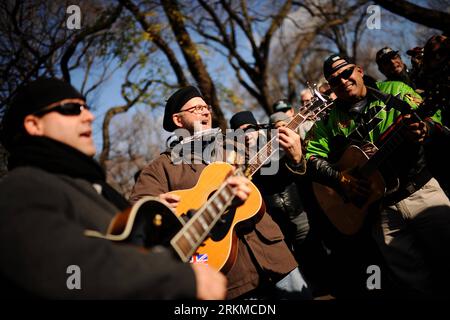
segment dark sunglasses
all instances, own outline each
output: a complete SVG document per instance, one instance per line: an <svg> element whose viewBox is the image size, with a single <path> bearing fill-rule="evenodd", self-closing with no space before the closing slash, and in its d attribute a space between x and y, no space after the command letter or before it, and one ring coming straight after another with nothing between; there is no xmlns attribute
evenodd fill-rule
<svg viewBox="0 0 450 320"><path fill-rule="evenodd" d="M395 54L393 55L388 55L383 58L379 61L379 64L390 64L392 59L396 59L400 58L400 55L399 54Z"/></svg>
<svg viewBox="0 0 450 320"><path fill-rule="evenodd" d="M332 87L336 87L340 85L341 83L341 79L345 79L345 80L349 79L352 74L353 74L355 67L350 67L352 68L347 69L341 73L336 76L329 79L328 78L328 82Z"/></svg>
<svg viewBox="0 0 450 320"><path fill-rule="evenodd" d="M261 126L252 124L248 126L244 129L245 132L250 131L248 132L252 131L256 131L260 129L260 127Z"/></svg>
<svg viewBox="0 0 450 320"><path fill-rule="evenodd" d="M36 115L41 116L51 112L55 111L63 115L69 115L67 116L76 115L80 115L83 110L91 110L89 109L91 108L84 104L74 103L64 103L66 104L61 104L50 108L41 110L34 113Z"/></svg>
<svg viewBox="0 0 450 320"><path fill-rule="evenodd" d="M246 127L242 129L240 128L235 129L238 133L242 134L246 135L245 134L260 130L261 129L259 125L258 125L251 124Z"/></svg>

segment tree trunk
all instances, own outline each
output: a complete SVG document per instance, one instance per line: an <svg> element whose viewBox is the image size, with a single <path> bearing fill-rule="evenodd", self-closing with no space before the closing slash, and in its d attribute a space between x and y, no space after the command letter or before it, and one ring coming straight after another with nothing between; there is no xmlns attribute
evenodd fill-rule
<svg viewBox="0 0 450 320"><path fill-rule="evenodd" d="M213 120L215 125L218 125L223 130L225 130L227 126L223 113L220 109L215 87L213 82L203 62L195 44L187 31L183 20L183 16L179 8L177 1L163 0L161 2L170 24L173 32L176 38L189 69L192 75L197 82L200 90L209 104L212 106L214 114Z"/></svg>

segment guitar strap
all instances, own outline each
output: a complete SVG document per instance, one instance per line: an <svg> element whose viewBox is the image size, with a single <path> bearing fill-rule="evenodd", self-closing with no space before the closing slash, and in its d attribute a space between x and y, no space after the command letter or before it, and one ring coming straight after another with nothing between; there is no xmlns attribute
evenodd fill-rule
<svg viewBox="0 0 450 320"><path fill-rule="evenodd" d="M367 140L369 134L379 123L382 120L375 117L381 110L385 109L389 110L393 108L399 111L403 114L407 113L411 113L412 109L410 105L406 102L400 99L399 97L384 93L374 88L367 86L368 93L369 93L377 100L384 102L385 106L376 106L368 110L367 113L361 115L358 119L358 125L353 131L347 138L351 141L361 141Z"/></svg>
<svg viewBox="0 0 450 320"><path fill-rule="evenodd" d="M405 101L396 96L389 94L384 93L380 91L377 89L371 87L367 87L368 92L369 92L378 100L380 100L384 102L386 106L387 110L389 110L393 108L399 111L403 114L414 112L411 106Z"/></svg>
<svg viewBox="0 0 450 320"><path fill-rule="evenodd" d="M348 137L351 140L367 140L370 132L378 125L381 120L375 116L385 107L381 106L376 106L371 108L365 113L360 115L356 118L357 126L354 130Z"/></svg>

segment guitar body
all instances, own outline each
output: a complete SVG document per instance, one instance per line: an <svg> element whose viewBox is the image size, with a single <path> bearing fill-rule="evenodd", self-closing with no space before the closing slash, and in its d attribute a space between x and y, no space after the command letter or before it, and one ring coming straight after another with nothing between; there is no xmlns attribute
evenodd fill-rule
<svg viewBox="0 0 450 320"><path fill-rule="evenodd" d="M233 166L227 163L216 162L207 166L202 172L196 186L190 189L174 191L170 192L181 197L175 212L168 207L156 197L143 197L130 208L116 215L111 221L106 233L95 230L85 230L84 235L99 238L136 245L145 250L149 249L154 250L161 246L169 247L183 262L206 263L218 271L226 273L230 270L237 258L237 246L238 240L235 230L246 222L252 224L263 216L265 209L260 192L254 184L250 182L249 186L251 191L246 201L238 207L229 208L229 205L235 196L224 184L225 179L233 174ZM314 97L309 106L294 116L287 127L295 131L307 117L316 116L329 107L333 103L327 103L316 90L318 98ZM254 158L256 165L248 168L244 176L251 177L265 162L267 148L272 149L272 139ZM191 217L187 222L184 215Z"/></svg>
<svg viewBox="0 0 450 320"><path fill-rule="evenodd" d="M196 254L207 254L208 265L225 273L229 271L235 262L237 255L237 237L235 233L235 229L238 224L258 215L264 214L264 208L261 195L254 184L250 183L251 192L247 200L240 207L229 209L222 215L222 221L219 221L211 231L210 235L198 249ZM181 196L181 200L176 209L176 214L179 216L191 210L195 210L201 207L226 179L233 167L229 164L219 162L208 165L202 172L196 186L190 189L172 191L171 193Z"/></svg>
<svg viewBox="0 0 450 320"><path fill-rule="evenodd" d="M385 183L380 171L374 171L367 179L370 183L372 194L359 205L353 203L345 200L341 195L331 188L315 182L313 182L313 190L318 203L333 225L342 233L348 235L352 235L356 233L361 229L369 207L373 203L382 198L385 192ZM344 153L336 165L339 170L343 171L360 167L366 163L369 158L358 146L351 145Z"/></svg>
<svg viewBox="0 0 450 320"><path fill-rule="evenodd" d="M143 248L149 249L153 249L158 246L170 247L170 241L177 232L183 227L184 223L175 213L156 197L147 196L142 198L131 207L115 215L111 221L105 234L92 230L86 230L85 235L92 237L104 238L104 239L136 245Z"/></svg>
<svg viewBox="0 0 450 320"><path fill-rule="evenodd" d="M233 168L229 163L213 163L204 169L195 187L184 190L179 190L171 192L180 196L181 200L177 207L176 212L170 209L156 197L143 197L131 207L115 216L109 224L106 234L93 230L84 230L86 236L99 238L136 245L142 248L156 250L160 246L174 249L170 242L186 224L182 216L191 210L196 210L200 208L207 202L208 198L216 192L226 179ZM222 216L222 220L215 224L206 240L201 245L195 253L203 255L201 260L217 270L226 273L232 268L237 256L237 238L235 231L238 225L253 217L258 218L264 214L264 207L261 195L254 184L250 183L251 191L248 198L243 204L236 208L227 209ZM180 256L184 262L189 260ZM173 249L174 253L179 252Z"/></svg>

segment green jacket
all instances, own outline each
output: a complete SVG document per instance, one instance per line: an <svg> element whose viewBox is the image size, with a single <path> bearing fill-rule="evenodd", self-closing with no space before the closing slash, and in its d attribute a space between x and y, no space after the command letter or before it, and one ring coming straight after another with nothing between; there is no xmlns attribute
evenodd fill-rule
<svg viewBox="0 0 450 320"><path fill-rule="evenodd" d="M307 160L312 156L318 156L327 159L331 151L330 146L330 140L334 137L339 135L347 137L356 129L357 125L343 104L339 104L332 109L327 120L318 121L310 132L308 137L309 141L307 148L306 158ZM391 126L396 118L400 115L400 111L393 108L386 111L384 102L379 100L370 101L369 109L374 108L380 109L376 116L379 120L378 125L369 133L369 137L370 142L376 142L381 135ZM394 81L377 82L378 89L382 92L394 95L399 97L410 104L413 109L418 108L415 102L419 102L421 98L412 88L401 82ZM432 120L441 124L440 110L433 115Z"/></svg>
<svg viewBox="0 0 450 320"><path fill-rule="evenodd" d="M388 130L401 112L393 108L388 109L383 101L375 97L373 92L369 91L366 98L368 104L362 115L348 112L353 107L342 101L337 100L335 106L330 113L328 119L320 121L310 132L306 155L308 161L307 170L308 174L313 180L334 188L339 188L339 182L340 172L331 164L338 161L341 155L350 144L360 145L365 142L370 141L377 145L379 139ZM431 176L426 163L424 145L406 140L398 146L378 168L384 177L387 186L390 191L396 190L387 201L391 203L403 198L415 188L422 186ZM376 83L379 91L397 96L408 103L413 109L418 108L415 102L420 102L420 98L410 87L403 83L394 81ZM440 111L425 120L433 130L435 122L440 122ZM362 128L364 139L358 134L356 129L361 129L354 120L359 117L363 118L366 125Z"/></svg>

